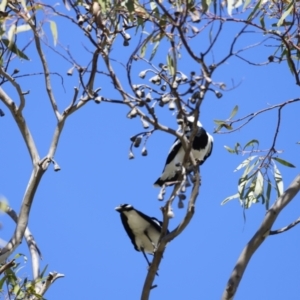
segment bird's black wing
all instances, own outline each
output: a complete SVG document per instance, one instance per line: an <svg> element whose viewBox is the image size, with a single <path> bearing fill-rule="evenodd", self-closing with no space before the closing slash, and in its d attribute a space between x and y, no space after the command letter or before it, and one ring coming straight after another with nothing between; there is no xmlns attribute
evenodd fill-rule
<svg viewBox="0 0 300 300"><path fill-rule="evenodd" d="M204 128L200 127L194 139L193 144L193 149L204 149L206 146L209 140L208 134L207 133Z"/></svg>
<svg viewBox="0 0 300 300"><path fill-rule="evenodd" d="M161 227L160 228L160 233L163 225L163 223L164 222L160 221L154 217L151 218L153 221L154 222L158 225L157 226ZM169 230L167 228L167 234L169 234Z"/></svg>
<svg viewBox="0 0 300 300"><path fill-rule="evenodd" d="M157 220L157 219L153 217L148 217L150 216L146 215L143 213L137 210L135 211L150 224L159 232L161 232L161 222Z"/></svg>
<svg viewBox="0 0 300 300"><path fill-rule="evenodd" d="M119 215L121 216L121 220L125 230L131 241L134 246L134 247L136 251L140 251L137 247L135 241L135 237L132 232L128 224L128 219L126 215L122 213Z"/></svg>
<svg viewBox="0 0 300 300"><path fill-rule="evenodd" d="M169 164L175 157L177 154L179 150L182 145L180 140L177 138L176 138L169 153L167 158L166 161L165 165Z"/></svg>

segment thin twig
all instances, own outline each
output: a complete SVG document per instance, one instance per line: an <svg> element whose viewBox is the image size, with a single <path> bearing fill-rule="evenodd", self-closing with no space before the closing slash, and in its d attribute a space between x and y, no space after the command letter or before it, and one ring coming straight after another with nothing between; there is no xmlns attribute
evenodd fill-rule
<svg viewBox="0 0 300 300"><path fill-rule="evenodd" d="M297 220L290 224L289 225L277 230L271 230L269 234L269 235L273 235L285 232L285 231L289 230L295 226L300 223L300 216Z"/></svg>

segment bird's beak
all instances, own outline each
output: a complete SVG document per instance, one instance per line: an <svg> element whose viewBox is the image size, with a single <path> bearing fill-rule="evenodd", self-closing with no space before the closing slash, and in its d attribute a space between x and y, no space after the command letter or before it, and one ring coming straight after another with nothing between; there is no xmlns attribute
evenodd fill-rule
<svg viewBox="0 0 300 300"><path fill-rule="evenodd" d="M116 206L118 207L115 207L116 212L117 211L121 211L121 207L120 206Z"/></svg>

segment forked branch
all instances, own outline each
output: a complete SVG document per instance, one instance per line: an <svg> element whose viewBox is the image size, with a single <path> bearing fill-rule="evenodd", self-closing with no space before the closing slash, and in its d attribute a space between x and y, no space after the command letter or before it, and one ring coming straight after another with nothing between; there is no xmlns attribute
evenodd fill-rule
<svg viewBox="0 0 300 300"><path fill-rule="evenodd" d="M234 268L232 272L226 287L223 293L222 300L231 300L234 296L248 264L252 256L259 247L270 233L271 228L280 213L286 205L290 203L299 191L300 189L300 174L296 176L296 177L286 191L277 199L273 205L268 211L265 216L260 227L249 242L245 247L240 255Z"/></svg>

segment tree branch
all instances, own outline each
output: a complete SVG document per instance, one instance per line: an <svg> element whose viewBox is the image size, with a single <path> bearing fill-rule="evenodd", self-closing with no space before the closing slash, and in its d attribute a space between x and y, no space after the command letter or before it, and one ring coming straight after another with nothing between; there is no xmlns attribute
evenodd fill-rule
<svg viewBox="0 0 300 300"><path fill-rule="evenodd" d="M41 283L43 284L39 286L40 288L40 290L35 292L39 295L42 296L43 296L49 288L57 279L65 277L64 276L64 274L56 273L58 272L50 272L45 282ZM42 298L40 297L35 297L31 299L34 300L39 300Z"/></svg>
<svg viewBox="0 0 300 300"><path fill-rule="evenodd" d="M58 110L58 109L53 92L53 90L51 84L50 73L47 61L42 50L42 48L39 35L36 27L32 19L32 18L35 19L35 14L32 14L32 16L28 15L24 13L20 13L13 5L9 5L12 10L17 14L22 17L25 22L30 26L34 34L34 38L36 47L36 49L40 58L44 72L45 82L47 93L54 112L56 117L58 121L61 119L61 115Z"/></svg>
<svg viewBox="0 0 300 300"><path fill-rule="evenodd" d="M0 68L0 74L5 78L13 85L17 92L19 96L20 101L20 105L18 110L19 110L21 113L25 105L25 98L20 86L15 80L14 78L9 75L9 74L5 72L3 68Z"/></svg>
<svg viewBox="0 0 300 300"><path fill-rule="evenodd" d="M39 159L40 159L39 156L35 143L23 116L21 111L18 108L12 99L6 94L4 90L0 87L0 98L10 111L14 119L17 124L22 135L33 163L38 163Z"/></svg>
<svg viewBox="0 0 300 300"><path fill-rule="evenodd" d="M289 225L277 230L271 231L270 231L269 235L273 235L277 234L282 233L292 228L298 224L300 223L300 216L297 220L290 224Z"/></svg>
<svg viewBox="0 0 300 300"><path fill-rule="evenodd" d="M36 191L40 181L46 169L42 168L42 163L34 166L27 188L24 195L22 204L16 228L13 236L5 247L1 249L0 254L0 263L3 263L8 257L16 248L21 242L28 224L28 221L31 207L34 197Z"/></svg>
<svg viewBox="0 0 300 300"><path fill-rule="evenodd" d="M257 231L249 242L245 247L240 255L236 264L232 272L226 287L224 291L222 296L222 300L228 300L233 299L243 275L250 260L252 256L259 247L270 233L271 228L280 213L286 205L290 203L299 191L300 189L300 174L296 176L296 177L286 191L277 199L273 205L267 212L263 220L261 225Z"/></svg>
<svg viewBox="0 0 300 300"><path fill-rule="evenodd" d="M40 251L35 241L33 236L30 231L28 227L27 227L24 234L31 256L32 261L32 265L33 279L37 279L39 275L39 260L42 256ZM11 207L7 206L6 205L5 212L16 222L14 223L18 223L18 217L16 213Z"/></svg>
<svg viewBox="0 0 300 300"><path fill-rule="evenodd" d="M15 260L14 259L9 262L1 266L0 271L0 275L9 268L13 266L15 264Z"/></svg>
<svg viewBox="0 0 300 300"><path fill-rule="evenodd" d="M153 282L165 250L167 244L176 237L186 228L193 216L195 211L195 203L199 193L200 183L200 174L199 167L195 173L195 180L189 202L186 215L180 224L173 231L166 235L162 238L159 245L154 254L154 257L152 261L146 277L142 292L141 300L149 300L150 292L153 286ZM169 200L163 210L164 214L164 224L167 217L166 214L169 209L168 204L169 206Z"/></svg>

